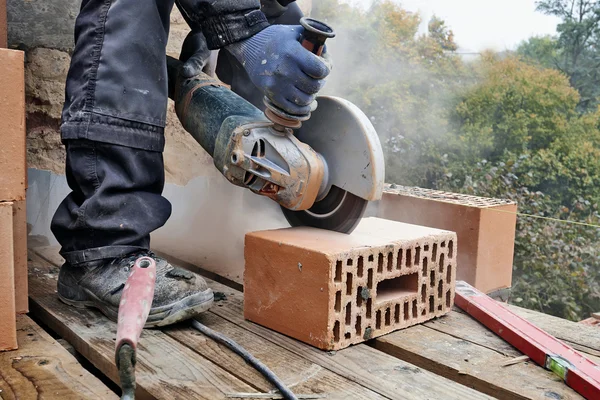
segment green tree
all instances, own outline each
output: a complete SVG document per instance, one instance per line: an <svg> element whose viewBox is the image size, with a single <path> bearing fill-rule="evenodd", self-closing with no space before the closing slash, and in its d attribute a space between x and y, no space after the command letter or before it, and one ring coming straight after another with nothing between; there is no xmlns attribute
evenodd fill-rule
<svg viewBox="0 0 600 400"><path fill-rule="evenodd" d="M542 0L537 2L537 9L546 14L559 17L563 21L557 26L558 35L558 46L560 50L557 55L556 67L568 75L572 86L578 90L581 96L580 105L580 110L595 110L600 100L600 0Z"/></svg>
<svg viewBox="0 0 600 400"><path fill-rule="evenodd" d="M430 20L428 25L428 29L429 37L436 41L442 49L449 51L456 51L458 47L454 39L454 34L452 30L447 27L445 21L441 19L434 15Z"/></svg>
<svg viewBox="0 0 600 400"><path fill-rule="evenodd" d="M525 150L538 150L549 147L554 141L563 139L571 128L571 121L580 117L575 109L579 101L579 95L569 84L568 78L556 70L540 68L524 63L513 57L498 59L493 53L484 56L479 65L480 81L463 99L457 106L454 118L460 139L465 143L465 152L460 155L474 161L483 158L494 161L498 160L505 151L518 152Z"/></svg>
<svg viewBox="0 0 600 400"><path fill-rule="evenodd" d="M527 40L522 42L517 49L516 54L525 61L534 65L546 68L561 69L558 61L560 57L560 50L557 39L551 36L547 35L545 36L538 36L532 37Z"/></svg>

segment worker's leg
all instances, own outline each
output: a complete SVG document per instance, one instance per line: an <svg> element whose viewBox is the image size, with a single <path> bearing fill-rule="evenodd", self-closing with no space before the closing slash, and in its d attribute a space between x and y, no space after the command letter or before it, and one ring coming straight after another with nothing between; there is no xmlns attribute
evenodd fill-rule
<svg viewBox="0 0 600 400"><path fill-rule="evenodd" d="M164 224L170 215L171 205L162 196L164 177L162 152L164 145L164 129L166 116L167 90L165 51L168 35L170 13L174 1L148 0L84 0L75 27L75 46L66 84L66 99L63 111L62 137L66 142L68 179L72 192L59 207L52 224L53 232L62 246L62 255L71 263L122 256L134 250L149 248L149 233Z"/></svg>
<svg viewBox="0 0 600 400"><path fill-rule="evenodd" d="M67 261L59 273L58 294L65 302L78 306L95 306L115 319L122 289L133 260L148 251L151 232L164 224L170 216L172 206L162 195L164 183L163 149L167 99L167 82L165 52L173 0L84 0L75 27L75 46L66 85L66 99L63 112L62 137L66 146L67 158L66 173L71 192L58 208L52 222L52 230L62 247L61 253ZM184 271L175 270L163 260L158 260L156 289L149 324L169 322L191 310L202 309L213 297L203 280Z"/></svg>
<svg viewBox="0 0 600 400"><path fill-rule="evenodd" d="M230 85L232 90L258 108L264 111L263 94L251 81L245 70L234 57L223 51L219 51L215 72L219 79ZM300 19L304 16L298 5L294 3L289 4L283 14L277 13L273 15L268 14L270 10L276 11L278 6L270 7L268 3L273 3L277 0L262 0L263 10L270 24L289 25L299 25Z"/></svg>

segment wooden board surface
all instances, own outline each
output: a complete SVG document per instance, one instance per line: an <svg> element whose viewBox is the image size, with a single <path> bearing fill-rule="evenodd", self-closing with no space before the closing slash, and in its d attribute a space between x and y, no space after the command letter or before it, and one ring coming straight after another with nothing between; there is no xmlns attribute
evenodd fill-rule
<svg viewBox="0 0 600 400"><path fill-rule="evenodd" d="M158 330L145 330L138 347L136 374L137 386L136 399L172 399L183 398L206 399L225 399L227 393L256 392L254 388L238 379L220 367ZM78 310L59 301L55 291L58 268L30 253L29 276L30 312L69 342L79 352L114 382L119 383L114 358L116 334L116 325L94 310Z"/></svg>
<svg viewBox="0 0 600 400"><path fill-rule="evenodd" d="M469 316L457 309L445 317L381 337L366 344L354 346L335 353L327 353L247 321L243 320L243 297L241 293L225 285L209 280L209 285L216 291L225 293L227 300L217 302L211 311L197 319L203 323L232 337L259 357L299 393L327 393L329 398L445 398L479 398L489 396L510 399L582 399L579 395L569 388L556 376L531 362L519 362L509 366L502 366L522 354ZM220 366L238 380L258 391L271 390L270 384L232 354L187 326L181 325L163 330L162 334L193 352L201 354L203 359ZM514 311L587 355L596 362L600 362L600 337L597 329L511 306ZM63 262L54 248L37 250L42 257L56 266Z"/></svg>
<svg viewBox="0 0 600 400"><path fill-rule="evenodd" d="M0 352L0 398L4 400L29 399L59 399L64 400L87 399L118 399L117 395L81 366L73 356L28 317L22 315L17 317L17 332L19 349L7 352Z"/></svg>
<svg viewBox="0 0 600 400"><path fill-rule="evenodd" d="M600 363L600 328L572 322L567 320L515 306L509 305L509 309L547 332L570 345L579 351L586 354L597 363Z"/></svg>
<svg viewBox="0 0 600 400"><path fill-rule="evenodd" d="M464 399L487 398L481 394L391 356L376 350L364 344L355 346L335 352L325 352L283 335L243 319L243 297L241 293L215 282L209 282L211 287L226 294L227 300L219 303L210 311L244 332L238 339L245 346L245 338L250 334L256 335L262 344L263 349L255 349L267 355L271 348L275 351L284 351L329 371L383 396L393 399L422 399L427 398ZM269 364L271 360L266 357L265 361ZM201 322L205 317L198 318ZM279 372L274 365L275 372ZM341 398L352 398L343 396Z"/></svg>
<svg viewBox="0 0 600 400"><path fill-rule="evenodd" d="M485 393L504 399L579 399L583 398L566 385L555 375L532 362L522 362L506 367L502 366L505 362L523 355L521 353L466 314L460 311L453 311L448 316L408 329L379 338L373 342L375 348Z"/></svg>
<svg viewBox="0 0 600 400"><path fill-rule="evenodd" d="M225 293L228 299L216 303L212 310L197 319L204 324L231 337L254 354L266 364L299 394L327 394L327 399L416 399L433 398L456 399L480 399L489 397L365 345L359 345L334 353L327 353L244 320L242 314L243 302L241 293L216 282L208 281L213 290ZM34 261L31 267L30 283L37 289L29 291L36 315L57 325L66 324L70 328L58 327L60 333L66 331L67 339L102 371L114 380L114 364L104 354L108 352L107 348L96 348L86 353L81 351L114 334L114 325L93 311L80 312L61 305L50 291L56 279L55 272L47 273L48 265L39 257L32 257ZM206 338L184 323L158 332L151 331L154 336L162 335L161 340L153 336L155 342L148 343L148 330L143 335L140 344L148 351L154 351L155 346L169 339L214 365L218 365L234 379L247 384L257 391L270 391L272 386L230 351ZM169 371L168 363L180 357L170 353L158 355L164 357L162 369L154 368L155 381L159 381L162 374L179 375L178 370ZM56 249L35 249L42 258L52 262L53 269L63 261L56 255ZM151 382L145 382L146 396L158 398L170 398L153 386ZM85 329L86 324L92 325L94 329ZM250 391L239 388L237 392ZM97 325L104 327L99 332Z"/></svg>

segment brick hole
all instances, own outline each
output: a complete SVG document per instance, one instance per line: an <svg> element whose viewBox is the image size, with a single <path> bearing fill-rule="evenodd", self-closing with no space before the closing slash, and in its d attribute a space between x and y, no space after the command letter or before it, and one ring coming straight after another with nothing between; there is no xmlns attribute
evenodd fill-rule
<svg viewBox="0 0 600 400"><path fill-rule="evenodd" d="M381 310L378 310L376 313L376 329L380 329L381 327Z"/></svg>
<svg viewBox="0 0 600 400"><path fill-rule="evenodd" d="M443 271L445 260L445 255L442 253L441 255L440 253L439 268L440 273L444 272Z"/></svg>
<svg viewBox="0 0 600 400"><path fill-rule="evenodd" d="M448 257L451 258L453 257L453 251L454 249L453 242L454 241L450 240L448 246Z"/></svg>
<svg viewBox="0 0 600 400"><path fill-rule="evenodd" d="M443 310L443 305L440 303L438 306L438 310L441 311Z"/></svg>
<svg viewBox="0 0 600 400"><path fill-rule="evenodd" d="M425 316L426 314L426 310L424 307L421 313L422 316Z"/></svg>
<svg viewBox="0 0 600 400"><path fill-rule="evenodd" d="M371 255L369 255L368 260L369 262L373 262L374 261L374 257L371 253Z"/></svg>
<svg viewBox="0 0 600 400"><path fill-rule="evenodd" d="M352 286L353 274L351 273L347 273L346 286L346 293L347 295L351 295L352 291Z"/></svg>
<svg viewBox="0 0 600 400"><path fill-rule="evenodd" d="M352 333L348 332L346 333L345 334L345 339L349 339L351 338L351 334Z"/></svg>
<svg viewBox="0 0 600 400"><path fill-rule="evenodd" d="M423 250L425 251L423 252L428 252L429 250L429 245L424 245Z"/></svg>
<svg viewBox="0 0 600 400"><path fill-rule="evenodd" d="M388 271L392 271L393 269L393 253L391 252L389 252L387 258L387 269Z"/></svg>
<svg viewBox="0 0 600 400"><path fill-rule="evenodd" d="M363 300L362 293L363 287L359 286L357 290L356 303L357 307L362 307Z"/></svg>
<svg viewBox="0 0 600 400"><path fill-rule="evenodd" d="M360 256L358 259L357 272L358 277L363 277L364 269L364 260L363 256Z"/></svg>
<svg viewBox="0 0 600 400"><path fill-rule="evenodd" d="M430 286L433 287L435 286L435 282L436 278L435 271L432 269L430 273Z"/></svg>
<svg viewBox="0 0 600 400"><path fill-rule="evenodd" d="M399 323L400 319L400 305L398 304L395 305L394 315L394 319L395 323Z"/></svg>
<svg viewBox="0 0 600 400"><path fill-rule="evenodd" d="M387 279L380 281L377 285L377 294L376 299L377 303L387 302L387 301L404 298L408 296L417 294L419 277L418 273L414 273L412 274L404 275L394 278Z"/></svg>
<svg viewBox="0 0 600 400"><path fill-rule="evenodd" d="M386 309L385 316L385 326L390 326L391 324L391 311L389 307Z"/></svg>
<svg viewBox="0 0 600 400"><path fill-rule="evenodd" d="M403 254L403 253L402 249L399 249L397 257L397 267L396 265L397 270L400 270L402 268L402 264L403 258L402 260Z"/></svg>
<svg viewBox="0 0 600 400"><path fill-rule="evenodd" d="M356 335L360 335L361 333L361 316L357 316L355 325L355 329Z"/></svg>
<svg viewBox="0 0 600 400"><path fill-rule="evenodd" d="M425 276L427 275L428 265L428 257L424 257L423 260L423 262L422 275Z"/></svg>
<svg viewBox="0 0 600 400"><path fill-rule="evenodd" d="M340 322L338 321L336 321L334 325L333 332L334 336L334 340L335 342L339 342L340 340Z"/></svg>
<svg viewBox="0 0 600 400"><path fill-rule="evenodd" d="M336 263L335 276L334 281L337 282L341 282L342 278L342 261L337 261Z"/></svg>
<svg viewBox="0 0 600 400"><path fill-rule="evenodd" d="M421 248L419 245L415 250L415 254L414 265L418 266L419 264L420 266L421 258Z"/></svg>
<svg viewBox="0 0 600 400"><path fill-rule="evenodd" d="M341 310L341 298L342 294L341 291L337 291L336 293L335 302L335 310L336 312L340 312Z"/></svg>
<svg viewBox="0 0 600 400"><path fill-rule="evenodd" d="M404 319L405 321L409 319L410 318L409 309L409 304L410 303L406 302L404 304Z"/></svg>
<svg viewBox="0 0 600 400"><path fill-rule="evenodd" d="M418 315L417 300L413 300L412 305L412 312L413 318L417 318Z"/></svg>
<svg viewBox="0 0 600 400"><path fill-rule="evenodd" d="M443 280L440 280L438 283L438 298L441 299L443 298Z"/></svg>
<svg viewBox="0 0 600 400"><path fill-rule="evenodd" d="M384 257L382 253L379 253L378 260L378 267L377 269L378 273L382 273L383 271L383 269Z"/></svg>
<svg viewBox="0 0 600 400"><path fill-rule="evenodd" d="M447 270L447 274L446 279L447 283L450 284L452 279L452 271L451 266L448 266Z"/></svg>
<svg viewBox="0 0 600 400"><path fill-rule="evenodd" d="M425 304L427 292L427 285L425 284L423 284L421 288L421 302Z"/></svg>
<svg viewBox="0 0 600 400"><path fill-rule="evenodd" d="M367 301L366 306L367 307L366 314L366 318L370 319L372 315L372 300L370 297Z"/></svg>
<svg viewBox="0 0 600 400"><path fill-rule="evenodd" d="M349 301L346 306L346 312L345 321L346 325L350 325L351 323L351 304Z"/></svg>
<svg viewBox="0 0 600 400"><path fill-rule="evenodd" d="M353 260L352 259L348 259L347 261L347 265L350 266L354 265L353 264Z"/></svg>
<svg viewBox="0 0 600 400"><path fill-rule="evenodd" d="M446 293L446 307L449 308L451 307L451 293L449 289Z"/></svg>
<svg viewBox="0 0 600 400"><path fill-rule="evenodd" d="M433 243L432 255L432 259L434 264L437 259L437 252L438 246L436 242L434 245Z"/></svg>
<svg viewBox="0 0 600 400"><path fill-rule="evenodd" d="M447 247L446 246L446 242L444 241L439 245L443 248Z"/></svg>
<svg viewBox="0 0 600 400"><path fill-rule="evenodd" d="M369 269L368 272L367 285L369 289L372 289L373 287L373 269Z"/></svg>
<svg viewBox="0 0 600 400"><path fill-rule="evenodd" d="M412 249L407 249L406 252L406 265L409 269L412 265Z"/></svg>
<svg viewBox="0 0 600 400"><path fill-rule="evenodd" d="M434 312L435 302L435 298L432 294L429 298L429 312Z"/></svg>

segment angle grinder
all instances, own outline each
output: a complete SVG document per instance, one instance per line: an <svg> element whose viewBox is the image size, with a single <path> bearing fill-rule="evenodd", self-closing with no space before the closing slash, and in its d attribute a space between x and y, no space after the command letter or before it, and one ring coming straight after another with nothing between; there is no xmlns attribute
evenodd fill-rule
<svg viewBox="0 0 600 400"><path fill-rule="evenodd" d="M272 199L279 203L286 219L293 226L307 226L347 233L352 232L363 216L369 201L379 200L382 195L384 179L384 161L382 148L376 131L364 113L350 101L332 96L320 96L308 115L290 115L265 98L264 112L233 92L222 83L203 73L189 79L183 79L179 73L183 63L168 56L169 95L175 102L176 112L183 126L213 158L215 165L230 182ZM301 25L305 28L300 41L305 49L321 57L326 40L335 36L334 30L322 22L309 18L302 18Z"/></svg>

